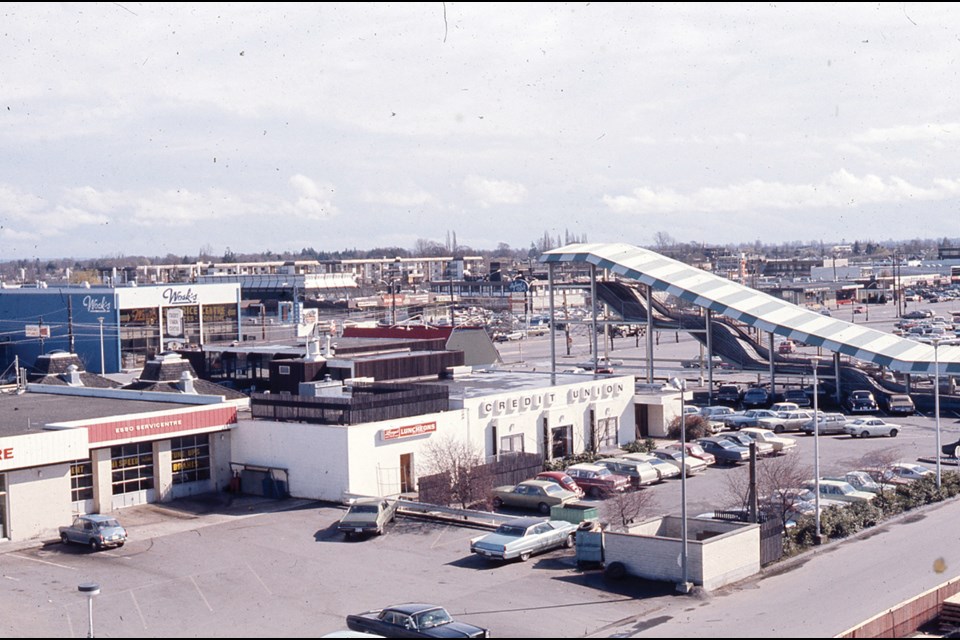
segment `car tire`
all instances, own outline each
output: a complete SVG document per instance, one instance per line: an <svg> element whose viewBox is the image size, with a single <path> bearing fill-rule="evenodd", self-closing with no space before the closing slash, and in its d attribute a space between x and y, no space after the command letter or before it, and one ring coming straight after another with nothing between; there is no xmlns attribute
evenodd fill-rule
<svg viewBox="0 0 960 640"><path fill-rule="evenodd" d="M348 531L344 531L344 540L348 541L351 540L352 536L352 532Z"/></svg>
<svg viewBox="0 0 960 640"><path fill-rule="evenodd" d="M120 548L124 546L125 542L126 541L122 541L117 543L117 548Z"/></svg>
<svg viewBox="0 0 960 640"><path fill-rule="evenodd" d="M71 542L67 534L63 533L62 535L61 533L60 539L62 544L67 545Z"/></svg>
<svg viewBox="0 0 960 640"><path fill-rule="evenodd" d="M502 508L503 504L503 500L499 497L495 497L492 501L492 505L495 509L499 509Z"/></svg>
<svg viewBox="0 0 960 640"><path fill-rule="evenodd" d="M529 560L531 556L531 552L529 551L525 551L521 553L518 557L521 562L525 562Z"/></svg>
<svg viewBox="0 0 960 640"><path fill-rule="evenodd" d="M545 514L546 515L550 513L550 506L547 504L542 502L538 504L538 509L541 514Z"/></svg>
<svg viewBox="0 0 960 640"><path fill-rule="evenodd" d="M599 499L603 497L603 491L598 487L591 487L589 491L589 496L592 498Z"/></svg>
<svg viewBox="0 0 960 640"><path fill-rule="evenodd" d="M784 428L783 425L775 425L774 430L775 434L780 434L784 432Z"/></svg>
<svg viewBox="0 0 960 640"><path fill-rule="evenodd" d="M869 435L870 434L866 431L862 431L859 435L859 437L863 438L867 438Z"/></svg>
<svg viewBox="0 0 960 640"><path fill-rule="evenodd" d="M94 539L91 539L89 543L90 550L93 551L99 551L101 548L100 542Z"/></svg>
<svg viewBox="0 0 960 640"><path fill-rule="evenodd" d="M890 433L889 431L889 436L892 437L896 437L898 433L897 429L891 429Z"/></svg>
<svg viewBox="0 0 960 640"><path fill-rule="evenodd" d="M959 444L953 448L953 457L956 458L960 458L960 444Z"/></svg>
<svg viewBox="0 0 960 640"><path fill-rule="evenodd" d="M615 582L621 580L625 577L627 572L624 564L620 562L612 562L604 569L604 579L608 581Z"/></svg>
<svg viewBox="0 0 960 640"><path fill-rule="evenodd" d="M565 548L569 549L574 547L575 545L575 539L573 534L571 534L566 537L564 544Z"/></svg>

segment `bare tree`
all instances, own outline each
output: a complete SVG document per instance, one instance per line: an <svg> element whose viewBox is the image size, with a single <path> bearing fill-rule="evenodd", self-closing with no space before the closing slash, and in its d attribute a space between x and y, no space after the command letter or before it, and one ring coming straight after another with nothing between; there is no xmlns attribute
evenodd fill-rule
<svg viewBox="0 0 960 640"><path fill-rule="evenodd" d="M601 514L602 520L618 527L625 527L650 512L654 502L653 493L646 490L641 489L633 491L617 492L603 502Z"/></svg>
<svg viewBox="0 0 960 640"><path fill-rule="evenodd" d="M847 461L848 466L853 469L867 471L874 480L880 486L881 496L885 495L887 490L893 488L895 483L892 476L885 473L891 465L901 460L902 455L894 446L881 449L870 451L858 458Z"/></svg>
<svg viewBox="0 0 960 640"><path fill-rule="evenodd" d="M802 487L811 479L811 471L808 465L802 463L797 455L788 455L764 459L758 459L756 471L756 489L761 510L780 521L784 529L801 501ZM742 467L725 475L726 495L736 508L748 509L750 493L748 467Z"/></svg>
<svg viewBox="0 0 960 640"><path fill-rule="evenodd" d="M485 500L492 486L492 474L489 466L485 464L485 456L482 447L473 443L452 438L448 436L432 442L426 447L424 467L428 474L444 474L448 477L450 501L459 503L463 509L474 503Z"/></svg>

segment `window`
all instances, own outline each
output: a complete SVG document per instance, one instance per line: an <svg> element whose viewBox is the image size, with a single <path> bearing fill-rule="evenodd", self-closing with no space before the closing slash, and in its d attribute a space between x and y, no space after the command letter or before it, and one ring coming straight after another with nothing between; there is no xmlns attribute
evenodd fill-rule
<svg viewBox="0 0 960 640"><path fill-rule="evenodd" d="M112 482L113 496L131 492L148 490L154 488L154 476L152 442L113 446L111 452Z"/></svg>
<svg viewBox="0 0 960 640"><path fill-rule="evenodd" d="M618 443L618 417L612 417L597 420L598 438L599 446L604 447L617 447Z"/></svg>
<svg viewBox="0 0 960 640"><path fill-rule="evenodd" d="M209 480L211 476L210 467L209 438L207 434L171 439L172 475L173 484L181 484L198 481Z"/></svg>
<svg viewBox="0 0 960 640"><path fill-rule="evenodd" d="M92 464L90 460L74 461L70 467L71 475L71 498L72 502L76 502L93 499L93 479Z"/></svg>
<svg viewBox="0 0 960 640"><path fill-rule="evenodd" d="M567 426L555 427L552 430L552 458L563 458L573 453L572 431L573 431L572 425L565 425Z"/></svg>
<svg viewBox="0 0 960 640"><path fill-rule="evenodd" d="M290 375L291 370L289 365L279 365L278 367L278 371L279 375Z"/></svg>
<svg viewBox="0 0 960 640"><path fill-rule="evenodd" d="M524 443L523 434L515 434L511 435L503 436L500 439L500 445L499 450L501 455L522 453L524 450Z"/></svg>

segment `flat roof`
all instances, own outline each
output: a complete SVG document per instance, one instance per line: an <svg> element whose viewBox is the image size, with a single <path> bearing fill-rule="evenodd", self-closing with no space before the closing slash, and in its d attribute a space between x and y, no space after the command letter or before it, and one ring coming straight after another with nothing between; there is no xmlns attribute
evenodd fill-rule
<svg viewBox="0 0 960 640"><path fill-rule="evenodd" d="M190 404L78 396L28 392L18 395L14 393L0 393L0 436L8 436L42 432L47 424L61 422L101 418L113 418L129 414L165 411L198 406Z"/></svg>
<svg viewBox="0 0 960 640"><path fill-rule="evenodd" d="M629 374L556 373L554 377L550 372L517 371L500 369L475 369L471 373L452 379L441 380L450 390L452 397L473 398L518 391L534 391L560 385L588 383L621 377ZM633 393L632 374L631 379L630 393Z"/></svg>
<svg viewBox="0 0 960 640"><path fill-rule="evenodd" d="M649 250L623 243L608 244L592 243L570 245L545 252L540 260L547 263L576 262L592 264L729 317L756 328L815 346L821 347L901 372L934 374L937 363L942 374L960 375L960 347L945 345L938 348L872 328L827 316L720 276L699 269Z"/></svg>

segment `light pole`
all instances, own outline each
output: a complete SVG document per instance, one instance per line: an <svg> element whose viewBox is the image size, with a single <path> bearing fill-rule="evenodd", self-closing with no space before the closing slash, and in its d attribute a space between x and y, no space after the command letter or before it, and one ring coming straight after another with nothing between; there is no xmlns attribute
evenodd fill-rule
<svg viewBox="0 0 960 640"><path fill-rule="evenodd" d="M681 459L681 539L682 544L681 555L682 582L676 586L679 593L689 593L692 587L689 581L688 570L688 554L687 543L688 539L686 505L686 444L685 386L685 381L675 376L670 382L680 391L681 409L680 419Z"/></svg>
<svg viewBox="0 0 960 640"><path fill-rule="evenodd" d="M815 487L815 536L814 540L817 545L822 544L821 525L820 498L819 443L819 436L820 422L818 403L818 366L820 358L815 355L812 359L814 385L813 386L813 404L814 414L813 418L814 424L814 449L815 463L814 467L815 477L814 481Z"/></svg>
<svg viewBox="0 0 960 640"><path fill-rule="evenodd" d="M941 453L941 432L940 409L940 397L939 390L940 384L939 365L938 350L940 339L935 337L932 341L934 349L934 362L935 366L934 379L934 395L936 430L936 485L939 490L941 487Z"/></svg>
<svg viewBox="0 0 960 640"><path fill-rule="evenodd" d="M87 638L94 638L93 623L93 607L92 603L95 596L99 595L100 591L100 586L96 583L83 583L78 586L78 591L86 595L88 599L88 631Z"/></svg>
<svg viewBox="0 0 960 640"><path fill-rule="evenodd" d="M105 374L104 342L104 335L103 330L104 318L102 317L98 317L100 336L100 347L101 369L101 375Z"/></svg>

